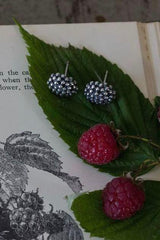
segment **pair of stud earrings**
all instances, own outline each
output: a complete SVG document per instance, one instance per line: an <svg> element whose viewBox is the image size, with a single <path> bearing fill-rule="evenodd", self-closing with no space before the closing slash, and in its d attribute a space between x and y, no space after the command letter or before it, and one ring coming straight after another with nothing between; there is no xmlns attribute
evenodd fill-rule
<svg viewBox="0 0 160 240"><path fill-rule="evenodd" d="M84 90L84 94L87 100L93 103L98 104L103 104L103 105L111 103L115 98L116 96L116 92L114 91L112 86L106 83L108 72L107 70L103 82L102 80L96 72L96 74L99 80L100 81L92 81L86 84L86 86ZM47 84L49 88L52 92L53 93L61 97L67 97L71 96L76 93L77 93L78 89L78 87L76 81L71 77L67 77L68 68L69 66L69 62L67 62L64 74L56 73L52 73L48 81L47 80Z"/></svg>

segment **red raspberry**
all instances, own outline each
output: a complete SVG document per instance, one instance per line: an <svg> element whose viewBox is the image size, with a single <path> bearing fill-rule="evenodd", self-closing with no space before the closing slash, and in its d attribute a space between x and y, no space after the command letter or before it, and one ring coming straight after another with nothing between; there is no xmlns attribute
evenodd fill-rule
<svg viewBox="0 0 160 240"><path fill-rule="evenodd" d="M142 208L143 205L145 200L145 195L143 189L139 186L134 183L131 179L123 177L117 177L119 178L114 178L112 181L107 184L103 191L102 197L103 199L103 208L106 215L111 218L117 220L122 220L130 217L133 215Z"/></svg>
<svg viewBox="0 0 160 240"><path fill-rule="evenodd" d="M109 126L105 124L97 124L89 129L89 130L83 133L79 140L78 145L78 151L80 156L88 162L92 164L95 164L100 165L105 164L113 160L118 157L119 153L120 152L115 139L111 131Z"/></svg>

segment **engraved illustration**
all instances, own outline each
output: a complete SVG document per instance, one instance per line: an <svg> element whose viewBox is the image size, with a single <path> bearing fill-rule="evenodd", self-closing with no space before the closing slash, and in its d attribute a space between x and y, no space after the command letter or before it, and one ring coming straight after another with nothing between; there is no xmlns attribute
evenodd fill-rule
<svg viewBox="0 0 160 240"><path fill-rule="evenodd" d="M71 216L64 211L59 211L53 212L53 207L51 204L51 210L47 214L44 210L44 205L43 198L39 197L38 190L36 192L32 191L33 192L26 192L22 191L21 195L19 196L10 197L6 203L1 199L0 212L0 240L36 240L40 239L45 240L43 239L52 240L84 240L82 232Z"/></svg>
<svg viewBox="0 0 160 240"><path fill-rule="evenodd" d="M4 145L4 149L0 148L0 240L34 240L38 239L45 240L43 239L52 240L84 240L83 233L71 216L62 210L54 212L52 204L50 204L50 210L48 213L43 209L45 204L43 198L39 194L38 189L35 191L26 191L26 187L28 183L28 166L46 171L58 177L67 183L70 188L76 193L81 192L82 186L78 177L70 175L62 171L62 163L59 159L59 157L53 150L51 146L45 141L41 139L39 134L32 134L32 132L25 131L19 134L13 134L7 138L5 143L1 142L0 143Z"/></svg>
<svg viewBox="0 0 160 240"><path fill-rule="evenodd" d="M62 163L59 158L58 154L55 153L52 148L47 142L41 139L39 134L32 134L32 132L27 131L19 134L13 134L9 137L6 139L6 143L4 144L4 148L5 152L6 152L15 159L22 163L35 168L46 171L60 178L68 184L69 186L73 191L73 192L78 193L82 190L82 186L80 182L78 177L74 176L70 176L70 175L66 173L61 171L62 169Z"/></svg>

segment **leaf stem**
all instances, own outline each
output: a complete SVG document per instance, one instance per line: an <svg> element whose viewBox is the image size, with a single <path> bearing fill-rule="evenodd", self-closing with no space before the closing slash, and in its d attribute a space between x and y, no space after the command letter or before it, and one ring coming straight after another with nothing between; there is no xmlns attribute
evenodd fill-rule
<svg viewBox="0 0 160 240"><path fill-rule="evenodd" d="M149 161L151 160L146 160L145 162L144 160L144 164L143 162L138 169L131 172L133 173L131 174L134 178L135 179L140 175L142 175L142 171L143 171L156 166L159 165L160 162L159 161L151 162Z"/></svg>
<svg viewBox="0 0 160 240"><path fill-rule="evenodd" d="M154 161L154 162L148 159L149 160L146 160L142 163L138 169L132 171L132 175L134 178L135 180L143 171L158 165L160 164L160 160ZM145 142L159 149L160 151L160 145L157 144L153 142L149 139L143 137L130 135L119 135L117 139L126 139L124 138L139 140Z"/></svg>
<svg viewBox="0 0 160 240"><path fill-rule="evenodd" d="M130 135L121 135L117 137L119 138L117 139L122 139L126 138L135 139L148 143L157 148L160 149L160 145L157 144L148 139L142 137Z"/></svg>

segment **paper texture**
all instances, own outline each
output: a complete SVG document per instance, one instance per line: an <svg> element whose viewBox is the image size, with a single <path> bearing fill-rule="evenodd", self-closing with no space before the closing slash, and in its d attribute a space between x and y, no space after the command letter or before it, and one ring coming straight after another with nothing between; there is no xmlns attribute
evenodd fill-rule
<svg viewBox="0 0 160 240"><path fill-rule="evenodd" d="M98 189L102 189L111 178L111 176L99 172L95 169L83 163L83 161L70 152L67 145L59 138L59 134L54 130L39 106L35 97L29 81L28 68L26 58L27 51L24 43L16 26L1 26L0 29L0 114L0 141L4 143L11 134L20 133L25 131L29 131L36 134L40 134L40 137L47 142L60 157L62 164L62 171L70 175L78 177L83 187L83 191L89 191ZM141 90L148 96L143 63L137 27L136 23L106 23L102 24L91 24L45 25L36 25L24 26L28 31L49 43L66 46L70 43L78 47L84 46L98 54L101 54L111 61L116 63L128 74L129 74ZM30 167L28 167L29 175L28 190L35 190L38 186L40 195L44 197L45 204L45 208L49 210L49 204L52 203L55 210L63 210L74 218L72 213L68 208L68 204L64 196L73 194L73 190L60 178L50 173ZM156 85L158 82L159 70L155 70L156 80ZM84 240L91 239L87 233L84 233ZM156 56L154 60L154 66L157 61ZM160 92L160 83L157 91ZM99 238L91 238L97 240Z"/></svg>
<svg viewBox="0 0 160 240"><path fill-rule="evenodd" d="M158 95L160 95L160 71L159 67L160 63L160 23L148 23L150 24L146 24L147 28L147 32L148 36L149 45L151 53L151 59L153 66L155 82L156 82L156 90Z"/></svg>

